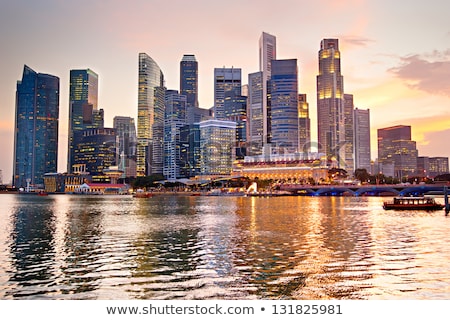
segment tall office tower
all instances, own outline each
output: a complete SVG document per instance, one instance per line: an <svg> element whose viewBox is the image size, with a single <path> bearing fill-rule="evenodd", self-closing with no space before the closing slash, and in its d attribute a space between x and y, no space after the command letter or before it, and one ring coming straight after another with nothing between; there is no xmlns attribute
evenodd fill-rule
<svg viewBox="0 0 450 320"><path fill-rule="evenodd" d="M416 148L416 142L411 140L411 126L398 125L396 126L386 128L378 129L378 161L381 166L382 173L384 165L394 165L394 176L400 179L410 176L416 172L417 168L417 162L418 152Z"/></svg>
<svg viewBox="0 0 450 320"><path fill-rule="evenodd" d="M247 133L247 96L237 95L235 91L229 91L225 93L224 106L225 119L236 122L236 142L235 151L237 160L242 160L247 155L246 151Z"/></svg>
<svg viewBox="0 0 450 320"><path fill-rule="evenodd" d="M355 169L354 156L354 109L353 94L344 94L344 117L345 139L345 164L344 169L349 173L347 174L352 175Z"/></svg>
<svg viewBox="0 0 450 320"><path fill-rule="evenodd" d="M180 151L181 165L181 177L187 178L197 176L201 174L201 162L200 139L200 127L198 123L193 124L189 124L184 126L180 129L180 143L181 147Z"/></svg>
<svg viewBox="0 0 450 320"><path fill-rule="evenodd" d="M13 184L18 187L25 187L29 184L36 185L43 185L44 174L57 171L58 134L59 114L59 78L52 75L37 73L29 67L25 65L23 71L22 80L17 82L15 114L14 151L13 180Z"/></svg>
<svg viewBox="0 0 450 320"><path fill-rule="evenodd" d="M200 133L201 170L201 174L206 175L227 175L231 173L233 163L235 159L236 129L236 123L231 121L215 120L207 120L199 123Z"/></svg>
<svg viewBox="0 0 450 320"><path fill-rule="evenodd" d="M247 115L247 153L252 156L261 155L263 147L265 134L264 131L264 123L263 100L265 100L265 96L263 94L263 81L262 83L263 72L259 72L248 74L248 92Z"/></svg>
<svg viewBox="0 0 450 320"><path fill-rule="evenodd" d="M271 142L280 154L298 152L299 150L298 91L298 76L297 59L288 59L286 60L272 60L271 71L271 77L269 82L271 113Z"/></svg>
<svg viewBox="0 0 450 320"><path fill-rule="evenodd" d="M345 168L345 152L344 99L343 76L341 75L340 56L339 48L337 39L325 39L321 41L321 47L319 53L319 74L317 77L317 112L319 152L325 154L329 158L335 158L338 162L339 167Z"/></svg>
<svg viewBox="0 0 450 320"><path fill-rule="evenodd" d="M90 128L75 132L75 138L76 144L74 150L74 165L85 165L87 171L93 176L104 176L104 170L116 165L118 160L118 142L116 130L112 128Z"/></svg>
<svg viewBox="0 0 450 320"><path fill-rule="evenodd" d="M78 70L70 70L70 76L69 99L69 126L67 171L72 173L72 167L74 163L74 148L78 142L74 140L77 132L91 128L99 128L103 127L103 110L98 108L98 75L93 71L89 69L82 69Z"/></svg>
<svg viewBox="0 0 450 320"><path fill-rule="evenodd" d="M225 120L226 118L224 111L224 103L225 93L228 91L235 91L237 95L241 95L241 68L223 68L215 68L214 71L214 118L220 120Z"/></svg>
<svg viewBox="0 0 450 320"><path fill-rule="evenodd" d="M136 177L136 166L137 144L137 139L135 122L133 118L120 116L115 116L113 120L113 128L115 129L118 139L118 163L119 169L124 170L124 177Z"/></svg>
<svg viewBox="0 0 450 320"><path fill-rule="evenodd" d="M271 122L271 113L270 106L268 103L268 82L271 78L272 66L272 61L276 59L276 37L267 33L263 32L259 40L259 58L260 70L258 70L262 72L262 93L263 129L263 143L264 145L271 142L271 130L270 126Z"/></svg>
<svg viewBox="0 0 450 320"><path fill-rule="evenodd" d="M186 105L188 110L195 107L198 107L198 63L196 60L195 55L185 54L182 59L180 63L180 94L185 95L186 97Z"/></svg>
<svg viewBox="0 0 450 320"><path fill-rule="evenodd" d="M181 147L180 132L181 128L187 124L186 117L187 119L187 98L184 94L179 94L177 90L167 90L165 97L165 106L164 141L164 164L163 173L166 179L171 180L175 180L181 177Z"/></svg>
<svg viewBox="0 0 450 320"><path fill-rule="evenodd" d="M299 151L306 153L309 153L311 150L311 139L310 124L309 109L309 105L307 101L307 94L298 94L298 115L299 137Z"/></svg>
<svg viewBox="0 0 450 320"><path fill-rule="evenodd" d="M370 109L364 110L356 108L354 110L354 149L355 165L355 169L366 169L370 174L371 170L371 152L370 129Z"/></svg>
<svg viewBox="0 0 450 320"><path fill-rule="evenodd" d="M137 120L138 134L137 163L137 175L140 176L163 173L163 147L165 98L164 77L162 71L153 59L145 53L139 53L139 61L138 66L139 70L138 89L138 122Z"/></svg>

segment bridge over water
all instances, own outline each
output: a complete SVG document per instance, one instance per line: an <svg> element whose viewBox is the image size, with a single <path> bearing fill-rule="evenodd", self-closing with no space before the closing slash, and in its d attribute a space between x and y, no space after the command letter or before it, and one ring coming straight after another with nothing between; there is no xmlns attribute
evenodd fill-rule
<svg viewBox="0 0 450 320"><path fill-rule="evenodd" d="M363 185L359 186L353 185L324 185L318 186L290 184L283 184L279 186L280 190L287 191L294 195L313 196L421 196L429 194L442 195L444 194L444 185L437 185L433 184L425 185Z"/></svg>

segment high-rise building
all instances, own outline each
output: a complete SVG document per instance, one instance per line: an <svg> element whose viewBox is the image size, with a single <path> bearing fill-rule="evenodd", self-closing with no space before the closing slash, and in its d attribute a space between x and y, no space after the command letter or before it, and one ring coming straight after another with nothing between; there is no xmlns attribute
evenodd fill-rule
<svg viewBox="0 0 450 320"><path fill-rule="evenodd" d="M186 178L198 176L201 174L201 161L200 138L200 127L198 123L193 124L188 124L184 126L180 129L180 146L181 144L180 155L181 163L180 176Z"/></svg>
<svg viewBox="0 0 450 320"><path fill-rule="evenodd" d="M449 173L449 161L448 157L430 157L429 160L429 176L434 178L436 176Z"/></svg>
<svg viewBox="0 0 450 320"><path fill-rule="evenodd" d="M74 140L76 135L76 132L91 128L103 128L104 114L102 109L98 110L98 75L93 71L89 69L70 70L69 104L69 126L67 171L72 172L74 161L74 149L78 142Z"/></svg>
<svg viewBox="0 0 450 320"><path fill-rule="evenodd" d="M345 119L344 110L344 94L343 77L341 74L340 55L338 39L325 39L321 41L319 53L319 73L317 77L317 112L319 153L325 153L328 158L335 158L338 162L339 167L345 168L345 141L345 127L344 123Z"/></svg>
<svg viewBox="0 0 450 320"><path fill-rule="evenodd" d="M181 160L181 145L180 132L181 128L187 124L186 118L187 106L187 98L184 94L179 94L177 90L166 90L165 103L166 104L165 111L164 136L164 166L163 173L166 179L173 181L181 177L181 169L182 165Z"/></svg>
<svg viewBox="0 0 450 320"><path fill-rule="evenodd" d="M140 176L163 173L163 149L164 127L165 93L163 73L155 61L145 53L139 53L139 59L138 66L139 70L138 89L138 119L137 123L138 133L137 164L137 175Z"/></svg>
<svg viewBox="0 0 450 320"><path fill-rule="evenodd" d="M271 113L271 142L273 146L280 154L289 153L294 153L299 151L299 140L298 85L298 76L297 59L288 59L284 60L272 60L271 69L271 77L269 82Z"/></svg>
<svg viewBox="0 0 450 320"><path fill-rule="evenodd" d="M225 93L224 106L225 120L232 121L236 122L236 149L235 151L237 160L243 159L247 155L246 151L247 133L247 96L237 95L235 91L229 91Z"/></svg>
<svg viewBox="0 0 450 320"><path fill-rule="evenodd" d="M206 175L227 175L231 173L233 163L235 159L236 129L236 123L231 121L215 120L207 120L199 123L200 133L201 170L201 174Z"/></svg>
<svg viewBox="0 0 450 320"><path fill-rule="evenodd" d="M119 169L123 171L125 177L136 177L136 166L137 144L137 139L135 122L133 118L120 116L115 116L113 120L113 128L115 129L118 139L118 165Z"/></svg>
<svg viewBox="0 0 450 320"><path fill-rule="evenodd" d="M263 123L263 144L270 143L270 139L271 134L270 123L271 114L270 106L268 103L268 82L271 78L272 66L272 61L277 59L276 50L276 37L270 34L263 32L259 40L259 61L260 69L258 70L262 72L261 84L262 86L262 101Z"/></svg>
<svg viewBox="0 0 450 320"><path fill-rule="evenodd" d="M352 175L355 169L354 156L354 109L353 94L344 94L344 117L345 139L345 163L343 168L351 175Z"/></svg>
<svg viewBox="0 0 450 320"><path fill-rule="evenodd" d="M309 109L309 105L307 101L307 94L298 94L298 115L299 137L299 151L308 154L311 150L311 139L310 124Z"/></svg>
<svg viewBox="0 0 450 320"><path fill-rule="evenodd" d="M416 142L411 140L411 126L400 125L386 128L378 129L378 161L381 167L385 165L392 164L394 165L394 174L396 178L403 179L416 173L417 169L417 162L418 152L416 148Z"/></svg>
<svg viewBox="0 0 450 320"><path fill-rule="evenodd" d="M180 63L180 94L185 95L186 97L186 105L188 110L195 107L199 107L198 98L198 63L194 55L190 54L185 54L182 59Z"/></svg>
<svg viewBox="0 0 450 320"><path fill-rule="evenodd" d="M14 147L13 184L18 187L25 187L29 185L43 185L44 174L57 171L58 134L59 116L59 78L53 75L38 73L25 65L23 71L22 80L17 82L15 120Z"/></svg>
<svg viewBox="0 0 450 320"><path fill-rule="evenodd" d="M264 131L264 121L263 102L266 98L263 94L263 84L262 80L263 74L260 70L260 72L251 73L248 77L248 89L247 116L247 154L252 156L261 155L263 147L265 134Z"/></svg>
<svg viewBox="0 0 450 320"><path fill-rule="evenodd" d="M226 118L224 109L224 105L225 93L229 91L235 91L236 95L241 95L241 68L223 68L215 68L214 71L214 118L220 120L225 120Z"/></svg>
<svg viewBox="0 0 450 320"><path fill-rule="evenodd" d="M354 149L355 165L355 169L365 169L369 172L371 172L371 152L370 129L370 109L364 110L356 108L354 110Z"/></svg>

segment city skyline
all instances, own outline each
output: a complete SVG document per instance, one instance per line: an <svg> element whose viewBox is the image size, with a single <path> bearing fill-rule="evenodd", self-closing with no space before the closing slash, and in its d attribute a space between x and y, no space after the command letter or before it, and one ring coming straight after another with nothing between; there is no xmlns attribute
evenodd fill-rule
<svg viewBox="0 0 450 320"><path fill-rule="evenodd" d="M0 158L0 168L7 183L12 175L15 85L25 64L40 72L60 77L60 129L58 171L66 171L69 99L69 71L73 69L93 69L99 76L99 107L105 110L105 126L111 127L114 116L132 116L137 122L138 87L137 64L139 52L147 52L158 64L163 72L167 88L179 90L179 63L184 54L194 54L198 62L199 74L199 107L210 108L213 104L213 68L227 67L242 68L243 85L248 74L259 71L258 41L263 31L277 37L277 59L299 59L299 92L307 94L310 108L312 141L317 141L316 99L315 78L318 73L317 49L323 38L339 38L341 55L341 70L345 80L345 91L353 94L355 108L371 109L372 159L376 157L376 129L396 125L411 125L413 138L421 156L450 156L448 137L450 136L450 44L450 29L446 23L445 15L450 4L445 1L432 1L426 4L411 3L406 7L401 4L384 1L321 1L316 4L302 1L284 1L279 9L269 5L254 6L252 2L232 2L228 9L206 1L194 1L191 8L184 10L194 14L195 20L186 20L181 13L174 12L178 27L165 23L170 5L155 3L152 7L141 1L133 1L134 5L123 7L117 2L94 2L89 13L79 13L74 4L45 1L38 4L25 1L4 4L1 15L2 69L4 73L0 81L0 146L5 152ZM218 11L223 15L223 10L233 14L237 23L208 23ZM177 36L182 25L190 21L194 34L187 37ZM161 14L150 22L142 18L149 9L158 9ZM78 20L87 21L82 25L78 25ZM182 2L172 1L175 6ZM32 27L39 22L40 28Z"/></svg>

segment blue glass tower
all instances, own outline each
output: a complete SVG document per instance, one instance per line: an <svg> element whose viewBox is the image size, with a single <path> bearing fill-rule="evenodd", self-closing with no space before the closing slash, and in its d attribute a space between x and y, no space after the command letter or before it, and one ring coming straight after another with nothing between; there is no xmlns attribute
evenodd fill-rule
<svg viewBox="0 0 450 320"><path fill-rule="evenodd" d="M39 186L43 185L43 178L45 173L57 171L58 132L59 118L59 78L52 75L37 73L25 64L23 72L22 80L17 82L14 156L13 179L13 184L19 187L24 187L28 184Z"/></svg>

